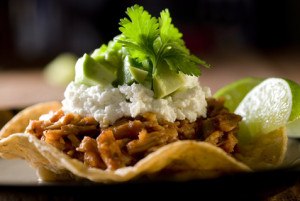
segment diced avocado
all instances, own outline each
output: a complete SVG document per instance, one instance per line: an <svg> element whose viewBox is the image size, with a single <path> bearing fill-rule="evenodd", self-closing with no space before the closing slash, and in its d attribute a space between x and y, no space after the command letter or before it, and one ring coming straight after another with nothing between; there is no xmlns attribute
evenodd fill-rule
<svg viewBox="0 0 300 201"><path fill-rule="evenodd" d="M108 49L107 45L103 44L102 46L101 44L101 47L97 49L95 49L91 55L91 58L92 56L95 60L95 56L96 57L100 55L103 55L107 50Z"/></svg>
<svg viewBox="0 0 300 201"><path fill-rule="evenodd" d="M116 74L117 69L118 67L121 63L121 55L120 55L117 53L111 52L103 53L103 46L102 44L101 48L95 49L91 56L91 57L99 63L106 67L109 70L115 74ZM106 58L109 57L109 60ZM111 56L108 56L109 55Z"/></svg>
<svg viewBox="0 0 300 201"><path fill-rule="evenodd" d="M162 63L157 67L157 71L153 76L153 87L156 98L162 98L172 93L184 85L185 81L185 79L183 75L170 70L166 63Z"/></svg>
<svg viewBox="0 0 300 201"><path fill-rule="evenodd" d="M131 74L138 83L142 84L146 78L148 74L148 72L144 70L137 68L136 68L132 66L128 66L128 68Z"/></svg>
<svg viewBox="0 0 300 201"><path fill-rule="evenodd" d="M124 60L124 63L122 69L119 69L118 72L118 84L122 84L121 85L125 83L127 84L131 84L135 81L137 81L139 83L143 83L146 78L148 74L148 72L142 69L132 66L132 64L131 60L127 55Z"/></svg>
<svg viewBox="0 0 300 201"><path fill-rule="evenodd" d="M122 64L122 56L120 52L118 51L110 51L106 53L105 56L105 60L111 64L112 65L116 67Z"/></svg>
<svg viewBox="0 0 300 201"><path fill-rule="evenodd" d="M100 62L105 61L105 53L102 53L101 48L97 48L99 49L95 49L91 55L91 57L95 60L100 63Z"/></svg>
<svg viewBox="0 0 300 201"><path fill-rule="evenodd" d="M108 69L103 65L99 63L94 59L87 54L84 54L77 62L75 66L75 82L85 84L90 86L99 84L103 87L109 84L110 84L116 79L116 75Z"/></svg>
<svg viewBox="0 0 300 201"><path fill-rule="evenodd" d="M123 36L119 35L112 39L114 40L109 41L108 45L103 45L99 48L94 51L91 56L97 61L103 61L102 59L103 55L105 60L106 61L117 68L122 62L122 52L121 54L122 48L122 44L117 42Z"/></svg>
<svg viewBox="0 0 300 201"><path fill-rule="evenodd" d="M143 86L147 88L152 90L153 92L153 85L152 87L153 83L152 85L153 81L152 74L148 73L148 74L143 82Z"/></svg>
<svg viewBox="0 0 300 201"><path fill-rule="evenodd" d="M110 51L103 53L102 54L101 48L95 50L94 51L91 56L93 58L98 62L108 66L110 66L111 69L116 69L121 63L121 61L122 57L120 53L115 51Z"/></svg>
<svg viewBox="0 0 300 201"><path fill-rule="evenodd" d="M130 65L129 60L128 62L128 57L126 57L124 63L124 81L125 83L130 85L131 84L135 81L134 77L129 69Z"/></svg>

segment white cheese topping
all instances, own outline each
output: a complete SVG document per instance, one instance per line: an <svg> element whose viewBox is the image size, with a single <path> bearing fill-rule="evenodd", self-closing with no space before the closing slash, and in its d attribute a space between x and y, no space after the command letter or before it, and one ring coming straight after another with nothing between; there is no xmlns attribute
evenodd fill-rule
<svg viewBox="0 0 300 201"><path fill-rule="evenodd" d="M99 122L101 126L107 126L113 124L118 119L125 116L133 118L146 112L151 112L156 113L158 118L173 122L177 119L178 120L188 119L191 123L201 116L205 117L207 103L205 98L211 95L209 88L201 88L197 77L188 76L187 81L185 85L185 89L175 93L163 99L155 99L153 91L140 84L123 85L116 88L109 86L104 89L99 85L89 87L89 86L72 82L68 85L64 94L66 98L62 101L63 107L63 111L66 113L77 113L84 116L92 116Z"/></svg>

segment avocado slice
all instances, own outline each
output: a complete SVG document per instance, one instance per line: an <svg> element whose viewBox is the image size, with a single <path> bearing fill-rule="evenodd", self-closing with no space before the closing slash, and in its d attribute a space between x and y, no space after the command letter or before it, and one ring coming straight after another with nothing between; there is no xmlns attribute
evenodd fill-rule
<svg viewBox="0 0 300 201"><path fill-rule="evenodd" d="M133 61L135 60L129 58L129 56L127 56L126 55L124 64L126 69L132 78L139 83L142 84L146 78L148 74L148 71L144 70L140 68L137 68L137 64Z"/></svg>
<svg viewBox="0 0 300 201"><path fill-rule="evenodd" d="M142 84L146 78L148 74L148 72L144 70L131 66L128 66L128 70L129 70L131 74L138 83Z"/></svg>
<svg viewBox="0 0 300 201"><path fill-rule="evenodd" d="M183 86L185 82L185 78L183 74L174 72L170 70L167 63L163 62L158 66L157 67L156 72L153 76L153 87L154 93L156 98L162 98L174 92L178 89Z"/></svg>
<svg viewBox="0 0 300 201"><path fill-rule="evenodd" d="M115 74L117 73L117 70L119 66L120 66L122 62L121 59L121 55L117 52L109 52L103 53L102 46L100 47L102 48L95 49L93 53L91 55L92 58L99 63L104 66L109 70Z"/></svg>
<svg viewBox="0 0 300 201"><path fill-rule="evenodd" d="M110 84L116 79L116 75L104 65L101 65L103 64L97 62L97 61L87 54L84 54L77 62L75 66L75 82L92 86L92 85L96 85L98 84L104 87L109 84Z"/></svg>
<svg viewBox="0 0 300 201"><path fill-rule="evenodd" d="M143 83L146 78L149 72L144 70L133 66L133 63L129 56L126 56L124 60L124 63L122 68L118 70L118 84L122 85L123 84L125 83L130 85L131 84L136 81L137 82L143 84Z"/></svg>
<svg viewBox="0 0 300 201"><path fill-rule="evenodd" d="M99 48L94 50L94 51L91 55L97 62L102 63L105 65L110 65L114 67L115 67L114 70L122 64L122 54L121 52L122 48L122 44L117 42L119 38L121 38L120 34L113 39L115 40L109 41L108 45L103 45Z"/></svg>
<svg viewBox="0 0 300 201"><path fill-rule="evenodd" d="M134 78L130 72L128 68L129 64L130 65L129 61L127 57L125 57L123 64L118 68L117 73L117 79L115 84L118 85L128 84L132 84L134 82Z"/></svg>
<svg viewBox="0 0 300 201"><path fill-rule="evenodd" d="M129 58L130 57L126 56L124 62L124 67L123 65L124 69L123 68L124 72L123 70L124 74L124 82L127 84L132 84L135 80L135 79L130 70L129 71L130 65Z"/></svg>

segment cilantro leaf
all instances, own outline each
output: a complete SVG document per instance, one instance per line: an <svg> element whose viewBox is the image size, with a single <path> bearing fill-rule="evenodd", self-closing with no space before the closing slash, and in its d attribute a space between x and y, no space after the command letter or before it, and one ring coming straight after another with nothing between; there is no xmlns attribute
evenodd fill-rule
<svg viewBox="0 0 300 201"><path fill-rule="evenodd" d="M180 71L188 75L200 76L202 71L198 68L200 64L201 65L210 68L210 66L204 61L195 56L190 54L188 49L184 46L179 45L178 43L174 42L170 42L166 43L164 50L161 55L161 56L169 65L170 69L178 73Z"/></svg>
<svg viewBox="0 0 300 201"><path fill-rule="evenodd" d="M126 38L120 42L126 47L127 47L133 58L137 58L141 62L149 57L155 57L153 46L154 41L155 41L159 34L159 29L158 31L159 24L156 18L151 16L142 6L135 5L132 7L128 8L126 12L130 19L127 18L121 19L120 26L121 24L120 30L125 37Z"/></svg>
<svg viewBox="0 0 300 201"><path fill-rule="evenodd" d="M120 30L125 38L119 41L128 51L131 57L137 59L138 62L142 62L146 60L150 60L152 65L152 76L157 72L157 68L161 66L167 66L165 65L158 65L162 62L166 62L171 70L177 73L181 72L185 74L197 76L201 75L201 70L197 67L201 65L206 67L210 66L195 56L190 54L189 50L185 46L182 35L176 27L172 24L172 20L168 8L161 12L158 20L150 15L142 6L135 5L132 7L128 8L126 12L130 19L127 18L121 19L120 26L121 24Z"/></svg>
<svg viewBox="0 0 300 201"><path fill-rule="evenodd" d="M200 76L202 71L198 68L199 64L200 64L206 67L210 67L205 62L199 59L195 56L190 54L189 50L185 47L184 42L182 39L182 35L176 27L172 24L172 20L169 13L168 9L161 12L159 20L160 24L160 37L163 45L162 45L160 57L168 63L170 69L178 73L180 71L188 75Z"/></svg>
<svg viewBox="0 0 300 201"><path fill-rule="evenodd" d="M191 75L200 76L202 71L198 68L198 64L199 63L195 62L195 56L189 54L188 50L184 47L180 46L176 43L169 43L161 57L165 58L164 59L168 64L170 69L178 73L180 71L184 73L184 74Z"/></svg>
<svg viewBox="0 0 300 201"><path fill-rule="evenodd" d="M165 10L161 12L161 15L159 19L160 29L159 27L160 32L160 36L162 43L165 43L169 41L175 41L179 43L180 45L184 45L184 41L181 39L182 35L176 27L171 23L172 21L170 14L168 9L165 9Z"/></svg>

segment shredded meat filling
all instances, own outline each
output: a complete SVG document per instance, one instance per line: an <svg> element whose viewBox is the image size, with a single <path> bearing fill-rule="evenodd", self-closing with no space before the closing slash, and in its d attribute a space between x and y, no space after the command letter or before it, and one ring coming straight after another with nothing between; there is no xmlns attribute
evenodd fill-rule
<svg viewBox="0 0 300 201"><path fill-rule="evenodd" d="M229 154L236 151L238 141L236 137L238 130L238 123L242 120L241 116L231 113L224 106L225 99L215 99L211 98L207 100L208 105L206 118L200 117L194 122L190 122L186 120L175 121L174 123L168 122L164 120L158 120L155 114L151 113L146 113L136 118L123 118L118 120L114 125L105 128L101 128L98 122L92 117L84 117L80 115L71 113L65 114L61 109L46 120L31 121L25 132L34 135L38 138L66 153L71 157L79 160L91 167L103 169L107 169L112 171L123 167L133 165L150 153L167 144L180 140L189 140L204 141L221 148Z"/></svg>
<svg viewBox="0 0 300 201"><path fill-rule="evenodd" d="M84 153L84 163L91 167L99 168L102 169L106 169L107 166L106 165L103 161L98 150L98 146L96 140L90 137L86 136L85 136L79 146L76 150L77 151Z"/></svg>
<svg viewBox="0 0 300 201"><path fill-rule="evenodd" d="M97 143L98 149L100 153L101 157L105 163L109 170L115 170L117 169L125 166L125 164L123 160L123 156L121 152L121 150L116 140L112 131L113 130L105 130L98 136L97 141Z"/></svg>

